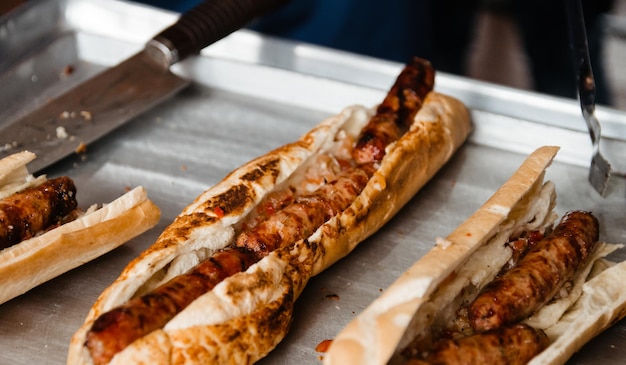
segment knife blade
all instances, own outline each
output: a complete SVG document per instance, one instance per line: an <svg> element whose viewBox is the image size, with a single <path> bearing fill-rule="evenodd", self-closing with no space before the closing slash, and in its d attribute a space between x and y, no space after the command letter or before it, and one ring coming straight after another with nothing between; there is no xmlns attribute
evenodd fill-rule
<svg viewBox="0 0 626 365"><path fill-rule="evenodd" d="M44 105L40 108L8 125L0 131L0 158L22 150L28 150L39 156L27 166L31 172L35 173L75 152L79 152L84 147L173 95L190 83L170 71L170 66L201 51L202 49L244 26L256 17L276 8L287 0L206 0L180 16L176 22L149 40L143 49L126 60L98 74Z"/></svg>

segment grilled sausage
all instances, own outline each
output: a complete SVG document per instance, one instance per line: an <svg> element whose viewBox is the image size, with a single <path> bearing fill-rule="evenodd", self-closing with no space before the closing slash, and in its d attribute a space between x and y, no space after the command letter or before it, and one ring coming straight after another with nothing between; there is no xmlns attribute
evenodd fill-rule
<svg viewBox="0 0 626 365"><path fill-rule="evenodd" d="M125 293L126 303L112 309L108 304L94 312L86 323L72 340L73 346L80 349L79 357L83 357L86 351L95 365L106 364L119 352L133 342L156 329L163 327L180 311L227 277L245 270L276 249L306 238L315 240L312 234L332 217L342 212L352 204L366 186L373 172L372 166L385 154L385 148L408 130L428 93L433 89L434 71L428 62L416 59L401 75L393 90L377 111L377 116L383 123L373 122L369 130L362 139L361 150L368 150L367 141L374 141L381 155L375 158L366 156L362 161L352 159L352 143L355 139L354 129L346 129L335 133L335 142L341 142L341 153L326 155L337 164L331 175L322 173L317 183L324 183L316 192L298 197L293 191L278 195L261 205L233 227L240 231L231 245L221 250L183 275L178 276L147 294L129 300ZM457 147L462 138L449 138L452 133L443 134L439 129L407 139L412 144L434 142L431 150L423 154L448 158L448 145ZM363 213L372 203L372 210L385 208L385 221L401 203L387 196L383 198L378 193L380 185L372 185L377 187L368 191L366 196L372 200L358 210ZM311 149L317 138L324 138L321 130L298 142L315 154L315 158L324 157ZM452 115L434 109L426 116L434 116L443 127ZM464 125L463 134L467 133L469 127L467 110L460 107ZM328 232L343 235L346 231L343 226L328 225L332 228ZM438 94L433 97L434 104L448 105L447 99ZM421 175L430 176L437 162ZM227 214L220 207L214 210L216 216ZM394 156L407 155L402 149L395 149ZM422 176L413 176L412 184L422 181ZM392 132L387 133L387 122L392 123ZM389 190L393 192L406 190L401 187ZM398 160L390 165L406 165ZM408 176L402 168L399 177ZM94 321L94 317L108 310ZM343 170L335 180L338 170ZM435 124L428 118L428 125ZM303 278L312 274L302 273ZM329 150L336 151L334 144ZM378 178L376 182L386 182ZM309 181L306 174L304 181Z"/></svg>
<svg viewBox="0 0 626 365"><path fill-rule="evenodd" d="M0 201L0 250L9 247L32 237L51 226L61 223L62 219L77 208L76 193L76 188L73 181L68 177L59 177L47 181L35 187L29 188L5 198Z"/></svg>
<svg viewBox="0 0 626 365"><path fill-rule="evenodd" d="M534 246L520 261L516 266L488 284L470 306L469 311L470 323L474 330L480 332L495 329L505 325L515 323L531 315L540 307L552 298L586 260L599 237L599 222L590 212L574 211L565 215L553 232Z"/></svg>
<svg viewBox="0 0 626 365"><path fill-rule="evenodd" d="M428 354L425 359L412 359L407 361L407 365L421 365L425 364L436 365L452 365L456 364L473 365L482 365L486 364L493 365L517 365L525 364L549 345L549 340L543 331L534 329L526 325L520 324L462 338L457 340L451 339L443 339L436 345L435 349Z"/></svg>
<svg viewBox="0 0 626 365"><path fill-rule="evenodd" d="M135 298L124 304L100 316L94 323L86 338L86 345L92 356L94 364L107 364L111 358L135 340L155 330L160 328L194 300L211 289L225 278L245 270L257 261L252 252L235 248L226 248L200 264L189 272L175 277L146 295Z"/></svg>
<svg viewBox="0 0 626 365"><path fill-rule="evenodd" d="M323 185L311 194L297 198L294 202L262 222L250 231L242 232L235 241L235 246L249 249L257 253L261 258L277 248L284 242L290 243L309 236L326 221L349 206L366 184L369 178L363 169L355 168L349 170L332 183Z"/></svg>
<svg viewBox="0 0 626 365"><path fill-rule="evenodd" d="M396 140L408 130L416 114L421 107L426 96L434 88L434 69L428 61L419 58L415 58L406 65L383 101L378 107L375 115L362 130L353 152L353 158L359 164L367 164L381 161L384 156L387 145Z"/></svg>
<svg viewBox="0 0 626 365"><path fill-rule="evenodd" d="M350 168L331 183L323 185L312 194L296 198L293 202L244 231L236 239L233 246L219 252L210 259L198 265L188 273L177 277L146 295L134 299L100 316L87 334L86 345L90 352L95 364L105 364L118 352L124 349L128 344L150 332L161 327L199 296L207 292L225 278L239 271L245 271L248 267L279 247L309 236L328 219L348 207L368 182L368 168ZM372 119L355 148L361 150L360 161L366 164L383 159L385 146L400 137L408 128L421 105L426 94L432 90L434 82L434 70L429 62L416 58L412 64L407 65ZM374 157L369 153L374 152Z"/></svg>
<svg viewBox="0 0 626 365"><path fill-rule="evenodd" d="M91 354L94 364L106 364L115 355L135 340L163 326L185 307L226 278L245 270L275 249L309 236L328 219L347 208L368 182L368 175L362 169L351 169L334 181L323 186L309 195L300 197L283 209L268 217L268 219L240 235L234 246L219 251L187 273L176 277L147 294L136 298L100 316L87 334L86 345Z"/></svg>

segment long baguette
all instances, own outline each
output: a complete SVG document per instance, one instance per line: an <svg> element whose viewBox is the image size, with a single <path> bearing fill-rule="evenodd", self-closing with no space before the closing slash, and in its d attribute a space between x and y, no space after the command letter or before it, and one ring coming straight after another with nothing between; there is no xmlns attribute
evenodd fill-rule
<svg viewBox="0 0 626 365"><path fill-rule="evenodd" d="M0 303L3 303L55 277L96 258L130 240L154 226L160 218L160 210L147 196L146 190L140 186L123 195L112 202L99 208L94 207L81 215L76 219L4 249L0 250ZM36 177L29 174L25 165L36 157L32 152L24 151L7 157L0 161L0 193L2 198L8 197L29 187L38 186L48 179L43 175Z"/></svg>
<svg viewBox="0 0 626 365"><path fill-rule="evenodd" d="M538 231L547 234L555 221L556 189L550 181L544 182L545 172L559 148L546 145L533 152L504 185L476 212L444 239L439 239L432 249L407 270L361 313L337 334L324 357L324 365L345 364L427 364L428 356L421 360L414 359L415 353L409 351L415 343L436 343L436 332L452 322L466 305L501 272L512 256L512 250L506 245L510 238L517 237L524 232ZM585 264L580 266L566 295L543 306L523 322L535 330L542 331L549 341L548 346L531 360L531 364L562 364L595 335L625 315L626 293L614 278L625 273L625 262L605 269L608 263L602 258L622 246L599 243ZM467 363L486 361L466 354ZM516 353L514 349L501 349L501 353ZM445 350L459 345L463 340L459 340ZM589 271L604 269L599 275Z"/></svg>
<svg viewBox="0 0 626 365"><path fill-rule="evenodd" d="M356 245L381 227L439 170L465 140L471 129L469 113L462 103L455 99L435 92L429 92L407 133L386 147L385 156L376 166L365 186L348 207L330 218L306 238L278 248L245 270L226 278L209 291L196 299L160 328L134 341L111 359L109 364L148 363L152 364L253 363L268 354L287 334L295 301L311 278L352 251ZM361 130L374 114L374 110L354 105L322 122L297 141L279 148L240 167L195 199L158 238L154 245L129 264L114 283L104 291L91 309L83 325L72 338L68 355L68 364L92 364L93 360L85 344L90 329L101 315L128 301L152 290L160 284L183 273L232 243L246 220L266 197L286 187L305 184L307 172L321 164L319 158L330 150L356 140Z"/></svg>

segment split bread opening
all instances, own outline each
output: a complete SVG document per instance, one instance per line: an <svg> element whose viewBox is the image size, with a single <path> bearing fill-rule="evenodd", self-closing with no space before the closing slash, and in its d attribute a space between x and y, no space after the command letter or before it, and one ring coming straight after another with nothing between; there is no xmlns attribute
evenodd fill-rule
<svg viewBox="0 0 626 365"><path fill-rule="evenodd" d="M558 147L544 146L532 153L506 183L502 185L486 203L445 238L438 238L433 248L408 269L373 302L336 336L324 358L324 365L345 364L424 364L428 351L435 352L432 348L424 351L424 362L411 354L411 348L420 348L415 344L436 343L436 333L442 333L460 318L459 314L503 269L514 253L508 242L532 232L550 233L558 217L554 211L556 196L555 186L551 181L544 182L545 172L558 151ZM576 277L568 281L558 295L521 323L544 333L549 341L546 348L530 360L529 364L562 364L592 338L626 314L626 291L618 278L626 276L626 263L615 264L603 258L622 246L598 242L583 266L577 270Z"/></svg>

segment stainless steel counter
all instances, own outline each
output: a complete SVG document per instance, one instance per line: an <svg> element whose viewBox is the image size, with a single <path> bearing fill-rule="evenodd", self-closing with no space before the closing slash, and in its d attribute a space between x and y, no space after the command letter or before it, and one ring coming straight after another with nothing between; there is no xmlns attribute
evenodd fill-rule
<svg viewBox="0 0 626 365"><path fill-rule="evenodd" d="M102 290L112 282L127 263L155 240L164 227L198 194L244 162L295 139L324 118L351 104L374 105L380 101L402 67L400 64L265 37L242 30L207 48L201 55L173 67L175 72L194 81L191 87L89 147L86 156L72 156L45 171L49 176L70 175L77 182L80 206L110 201L131 186L145 185L151 198L162 208L162 220L156 228L108 254L0 306L0 364L64 364L69 340ZM317 364L321 355L314 347L324 339L330 339L389 284L434 244L435 237L446 235L473 212L505 181L531 150L546 143L563 147L547 176L556 183L559 196L557 210L561 214L570 209L594 210L602 222L602 240L626 243L626 184L622 175L612 178L607 198L601 198L586 181L592 146L577 102L531 93L438 73L435 89L458 97L470 107L476 128L470 139L430 183L385 227L361 245L349 256L312 280L299 300L290 334L262 364ZM32 1L28 7L0 21L0 125L8 123L75 84L132 54L149 38L174 20L176 15L153 8L110 0ZM626 321L621 321L588 344L569 363L574 364L612 364L626 357ZM603 124L605 154L618 171L626 170L626 118L623 112L601 107L598 115ZM68 77L59 76L68 64L75 70ZM614 253L614 259L626 260L626 250Z"/></svg>

